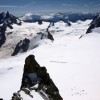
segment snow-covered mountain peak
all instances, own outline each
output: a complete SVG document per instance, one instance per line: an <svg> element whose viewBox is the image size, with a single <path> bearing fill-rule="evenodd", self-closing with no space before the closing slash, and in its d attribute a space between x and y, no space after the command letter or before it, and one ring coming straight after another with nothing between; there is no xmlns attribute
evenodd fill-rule
<svg viewBox="0 0 100 100"><path fill-rule="evenodd" d="M100 27L100 14L99 14L97 15L96 15L90 24L90 25L86 33L91 33L92 31L92 29L99 27Z"/></svg>
<svg viewBox="0 0 100 100"><path fill-rule="evenodd" d="M11 14L7 11L7 13L2 12L4 13L0 13L0 24L5 24L3 23L10 24L16 24L21 25L21 21L16 17Z"/></svg>
<svg viewBox="0 0 100 100"><path fill-rule="evenodd" d="M0 47L5 43L6 39L6 33L5 35L7 28L13 29L13 25L12 27L13 24L21 25L21 20L20 20L16 17L11 14L7 11L7 13L2 12L4 13L0 13Z"/></svg>

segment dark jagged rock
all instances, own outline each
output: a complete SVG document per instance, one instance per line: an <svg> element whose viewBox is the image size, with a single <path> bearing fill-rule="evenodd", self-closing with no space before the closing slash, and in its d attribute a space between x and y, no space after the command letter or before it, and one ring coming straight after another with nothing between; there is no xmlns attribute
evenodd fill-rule
<svg viewBox="0 0 100 100"><path fill-rule="evenodd" d="M71 23L67 20L66 23L69 25L67 26L71 26Z"/></svg>
<svg viewBox="0 0 100 100"><path fill-rule="evenodd" d="M46 67L39 67L37 73L39 77L40 79L41 77L41 81L40 81L38 89L40 90L41 89L46 95L47 93L47 97L51 100L63 100L63 99L60 94L59 91L59 90L51 78L48 72L47 71Z"/></svg>
<svg viewBox="0 0 100 100"><path fill-rule="evenodd" d="M0 47L5 43L6 39L5 34L4 34L0 32Z"/></svg>
<svg viewBox="0 0 100 100"><path fill-rule="evenodd" d="M47 38L53 41L54 41L54 39L52 35L51 35L49 31L48 30L48 34Z"/></svg>
<svg viewBox="0 0 100 100"><path fill-rule="evenodd" d="M14 24L21 25L21 21L16 17L11 14L9 14L8 10L7 13L2 12L1 14L0 12L0 47L5 43L6 39L5 32L8 26L10 29L13 29L12 24Z"/></svg>
<svg viewBox="0 0 100 100"><path fill-rule="evenodd" d="M87 30L86 34L93 32L92 31L92 29L99 27L100 27L100 15L96 15L98 16L95 16L93 20L90 24L89 28Z"/></svg>
<svg viewBox="0 0 100 100"><path fill-rule="evenodd" d="M47 34L40 32L36 34L41 35L41 39L40 37L41 41L43 38L51 39L49 40L54 41L54 39L52 35L49 31L49 29L53 24L54 26L54 23L50 23L47 29L46 30Z"/></svg>
<svg viewBox="0 0 100 100"><path fill-rule="evenodd" d="M60 20L64 22L68 25L66 26L71 26L71 24L69 20L65 19L62 19Z"/></svg>
<svg viewBox="0 0 100 100"><path fill-rule="evenodd" d="M47 29L47 34L48 32L47 38L53 41L54 41L54 39L52 35L50 34L49 29L52 25L52 23L50 23Z"/></svg>
<svg viewBox="0 0 100 100"><path fill-rule="evenodd" d="M7 13L2 12L4 13L0 13L0 24L6 23L7 25L10 24L10 25L14 24L21 25L21 20L11 14L7 11Z"/></svg>
<svg viewBox="0 0 100 100"><path fill-rule="evenodd" d="M47 37L46 34L45 34L41 32L38 32L40 33L36 33L41 36L40 38L42 41L42 39Z"/></svg>
<svg viewBox="0 0 100 100"><path fill-rule="evenodd" d="M49 31L49 29L53 24L54 26L54 23L50 23L47 29L46 30L47 34L45 34L41 32L37 33L37 34L41 35L41 40L44 38L51 39L49 40L54 41L54 39L52 35Z"/></svg>
<svg viewBox="0 0 100 100"><path fill-rule="evenodd" d="M38 20L38 24L41 25L42 25L42 20Z"/></svg>
<svg viewBox="0 0 100 100"><path fill-rule="evenodd" d="M0 23L1 25L4 21L4 17L7 15L3 12L1 13L0 14Z"/></svg>
<svg viewBox="0 0 100 100"><path fill-rule="evenodd" d="M22 40L19 42L18 43L15 48L14 53L13 51L12 56L13 56L17 55L20 51L20 53L25 52L28 50L29 46L30 40L25 38L26 39Z"/></svg>
<svg viewBox="0 0 100 100"><path fill-rule="evenodd" d="M0 26L0 47L5 43L6 39L5 33L7 25L6 27L6 24L2 24L4 25Z"/></svg>

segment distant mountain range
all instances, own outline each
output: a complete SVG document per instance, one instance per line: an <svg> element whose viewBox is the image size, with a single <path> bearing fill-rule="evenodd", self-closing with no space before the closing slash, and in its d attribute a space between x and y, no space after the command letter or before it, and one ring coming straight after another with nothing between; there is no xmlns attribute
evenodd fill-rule
<svg viewBox="0 0 100 100"><path fill-rule="evenodd" d="M77 20L81 20L84 21L88 19L92 19L98 14L86 13L61 13L46 15L38 15L30 13L29 13L25 15L20 18L22 20L26 22L37 22L39 20L49 22L56 22L61 21L61 20L65 22L69 21L76 22Z"/></svg>

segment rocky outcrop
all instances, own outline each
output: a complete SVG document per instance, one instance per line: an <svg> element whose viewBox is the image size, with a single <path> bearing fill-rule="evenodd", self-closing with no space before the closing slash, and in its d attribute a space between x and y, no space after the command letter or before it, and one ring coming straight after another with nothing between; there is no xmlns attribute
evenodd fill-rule
<svg viewBox="0 0 100 100"><path fill-rule="evenodd" d="M61 19L61 21L65 22L67 25L65 26L71 26L71 25L70 21L65 19Z"/></svg>
<svg viewBox="0 0 100 100"><path fill-rule="evenodd" d="M92 31L92 29L99 27L100 27L100 15L96 15L98 16L95 16L93 20L90 24L89 28L87 30L86 34L93 32Z"/></svg>
<svg viewBox="0 0 100 100"><path fill-rule="evenodd" d="M50 23L47 29L47 34L48 32L47 36L48 40L49 38L53 43L54 39L52 35L51 33L50 35L49 29L53 24L54 23Z"/></svg>
<svg viewBox="0 0 100 100"><path fill-rule="evenodd" d="M54 39L52 35L51 35L49 31L48 32L47 38L51 40L53 43Z"/></svg>
<svg viewBox="0 0 100 100"><path fill-rule="evenodd" d="M5 33L7 26L6 24L2 24L4 25L0 26L0 47L5 43L6 39Z"/></svg>
<svg viewBox="0 0 100 100"><path fill-rule="evenodd" d="M49 28L54 25L54 23L50 23L46 30L47 31L43 33L43 32L36 33L41 36L40 37L41 40L45 38L48 39L50 39L53 43L54 40L53 35L50 33Z"/></svg>
<svg viewBox="0 0 100 100"><path fill-rule="evenodd" d="M16 17L11 14L10 15L8 11L7 13L2 12L1 14L0 12L0 47L5 43L6 39L5 33L8 26L10 29L13 29L12 24L14 24L21 25L21 21Z"/></svg>
<svg viewBox="0 0 100 100"><path fill-rule="evenodd" d="M41 25L42 25L42 20L38 20L38 24Z"/></svg>
<svg viewBox="0 0 100 100"><path fill-rule="evenodd" d="M69 25L67 26L71 26L71 25L70 21L67 20L66 23Z"/></svg>
<svg viewBox="0 0 100 100"><path fill-rule="evenodd" d="M6 23L7 25L18 24L16 25L21 25L21 20L11 14L7 11L7 13L2 12L1 14L0 12L0 24L2 24Z"/></svg>
<svg viewBox="0 0 100 100"><path fill-rule="evenodd" d="M30 40L25 38L26 39L22 40L19 42L18 43L16 46L14 51L11 56L14 56L18 54L19 53L26 52L28 50L29 46Z"/></svg>

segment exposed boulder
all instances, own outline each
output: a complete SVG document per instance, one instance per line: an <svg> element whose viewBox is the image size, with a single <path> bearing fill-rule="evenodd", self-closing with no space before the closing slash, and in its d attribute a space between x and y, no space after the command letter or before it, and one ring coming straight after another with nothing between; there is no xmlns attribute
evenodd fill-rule
<svg viewBox="0 0 100 100"><path fill-rule="evenodd" d="M18 43L16 46L14 51L11 56L14 56L18 54L19 53L26 52L28 50L29 46L30 40L25 38L26 39L22 40L19 42Z"/></svg>

